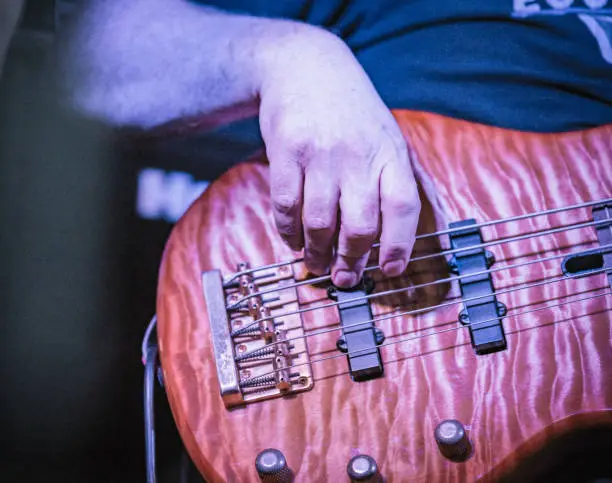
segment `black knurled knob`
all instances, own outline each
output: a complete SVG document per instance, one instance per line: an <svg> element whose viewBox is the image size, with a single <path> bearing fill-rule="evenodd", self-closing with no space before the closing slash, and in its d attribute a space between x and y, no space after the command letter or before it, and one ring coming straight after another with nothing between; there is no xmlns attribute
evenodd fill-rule
<svg viewBox="0 0 612 483"><path fill-rule="evenodd" d="M439 449L443 456L453 461L459 462L467 460L471 455L472 451L472 447L464 427L459 421L452 419L441 421L435 429L434 434Z"/></svg>
<svg viewBox="0 0 612 483"><path fill-rule="evenodd" d="M382 479L376 461L371 457L367 455L359 455L351 458L347 466L347 472L350 479L351 483L382 483Z"/></svg>
<svg viewBox="0 0 612 483"><path fill-rule="evenodd" d="M256 457L255 465L261 482L266 483L288 483L292 481L293 475L289 467L283 454L277 449L270 448L262 451Z"/></svg>

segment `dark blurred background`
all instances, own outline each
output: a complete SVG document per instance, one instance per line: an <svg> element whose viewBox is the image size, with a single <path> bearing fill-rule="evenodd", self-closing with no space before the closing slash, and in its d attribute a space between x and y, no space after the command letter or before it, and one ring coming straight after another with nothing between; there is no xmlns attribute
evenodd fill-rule
<svg viewBox="0 0 612 483"><path fill-rule="evenodd" d="M190 203L217 175L261 145L253 119L231 129L187 139L179 137L139 141L57 109L50 68L55 59L54 42L73 9L73 1L29 0L10 49L0 85L0 184L2 300L0 427L0 481L46 481L121 482L145 481L142 393L143 369L139 347L146 327L155 310L156 279L161 252L172 225ZM161 388L156 391L159 481L177 481L182 448Z"/></svg>

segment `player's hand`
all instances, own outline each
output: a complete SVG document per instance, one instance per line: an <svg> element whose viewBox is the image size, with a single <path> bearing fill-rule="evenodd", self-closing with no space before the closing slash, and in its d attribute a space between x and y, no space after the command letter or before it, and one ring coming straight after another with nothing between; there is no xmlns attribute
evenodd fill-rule
<svg viewBox="0 0 612 483"><path fill-rule="evenodd" d="M370 80L344 43L330 34L309 32L301 38L298 34L275 48L262 75L263 80L260 95L260 125L271 167L271 192L274 217L281 236L295 251L303 247L306 265L311 272L320 275L331 269L333 281L337 286L347 288L356 285L361 278L372 245L379 234L381 243L379 263L386 276L398 276L405 270L414 243L420 205L417 189L405 141L393 117L378 95Z"/></svg>

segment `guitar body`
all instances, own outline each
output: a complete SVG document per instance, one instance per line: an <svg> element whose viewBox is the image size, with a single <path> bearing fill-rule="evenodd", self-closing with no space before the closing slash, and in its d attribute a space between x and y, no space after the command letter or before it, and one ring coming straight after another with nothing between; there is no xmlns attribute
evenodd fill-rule
<svg viewBox="0 0 612 483"><path fill-rule="evenodd" d="M236 166L211 185L176 225L166 247L160 271L157 308L161 361L167 393L178 429L195 464L208 482L259 482L254 465L256 454L267 447L282 450L298 482L347 482L346 464L353 455L367 454L375 458L387 482L494 481L517 470L521 461L557 439L588 427L612 427L612 295L583 299L611 288L605 272L519 290L523 286L560 275L560 259L491 273L496 291L507 291L497 297L509 308L503 321L508 349L487 355L475 355L468 330L457 322L461 304L435 306L457 296L457 287L447 282L371 300L374 316L424 308L416 315L399 315L377 323L389 342L405 338L410 340L381 347L385 377L358 383L349 378L346 356L336 357L337 331L306 338L314 383L311 390L227 410L220 396L207 311L201 284L201 272L218 268L225 277L237 271L237 263L245 261L253 267L297 258L276 233L271 213L267 165L262 158ZM473 218L479 223L612 197L612 125L584 132L544 135L509 131L421 113L394 112L415 154L423 204L419 233L428 233L447 228L448 223ZM537 232L592 220L588 207L481 228L485 241L534 233L532 238L492 246L496 268L600 246L593 226L538 237ZM433 435L436 425L445 419L457 419L466 426L474 451L467 461L456 463L442 457ZM402 277L387 281L378 276L376 291L419 284L449 276L444 256L412 265ZM338 311L330 308L302 313L305 334L338 325ZM299 287L303 304L330 303L323 285ZM426 253L448 248L447 236L417 241L414 253ZM510 315L538 308L543 310L516 316ZM573 298L583 300L554 307Z"/></svg>

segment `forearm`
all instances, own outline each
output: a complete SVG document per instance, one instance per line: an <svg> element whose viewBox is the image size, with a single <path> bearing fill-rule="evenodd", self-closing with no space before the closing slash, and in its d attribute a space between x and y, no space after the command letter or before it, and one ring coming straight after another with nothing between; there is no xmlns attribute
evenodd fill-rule
<svg viewBox="0 0 612 483"><path fill-rule="evenodd" d="M76 106L116 125L151 127L176 119L211 113L252 102L258 110L261 132L270 166L271 211L280 234L294 251L303 248L305 265L315 274L325 274L331 266L333 282L341 288L353 287L362 277L372 244L380 232L379 264L386 276L397 276L404 271L414 242L420 204L407 147L399 127L349 48L338 38L318 28L294 22L236 16L204 9L181 0L94 0L70 42L68 71Z"/></svg>
<svg viewBox="0 0 612 483"><path fill-rule="evenodd" d="M85 6L69 36L64 40L61 55L63 59L62 78L71 103L79 110L117 126L136 126L149 128L177 119L208 114L237 105L257 104L265 72L270 68L270 59L276 46L282 46L285 39L311 31L313 27L289 21L257 18L230 14L182 0L93 0Z"/></svg>

